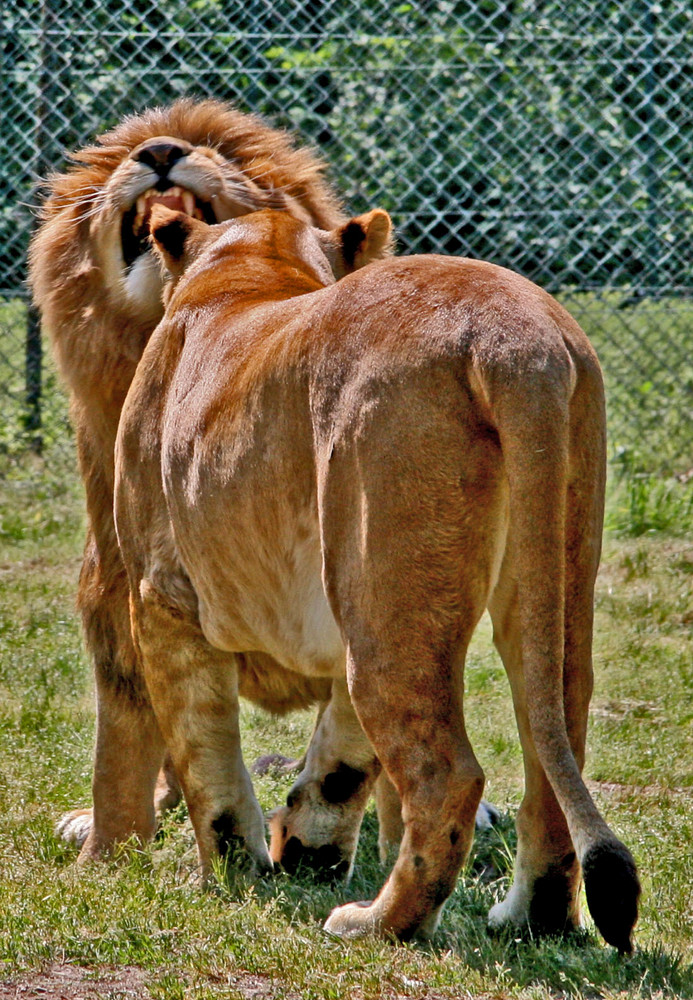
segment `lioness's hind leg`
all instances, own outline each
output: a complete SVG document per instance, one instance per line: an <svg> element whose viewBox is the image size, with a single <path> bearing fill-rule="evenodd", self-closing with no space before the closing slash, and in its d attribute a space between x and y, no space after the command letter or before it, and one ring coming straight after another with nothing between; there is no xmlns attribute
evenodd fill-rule
<svg viewBox="0 0 693 1000"><path fill-rule="evenodd" d="M407 581L385 593L370 590L381 578L372 565L357 577L364 602L364 618L353 617L346 629L350 642L347 668L351 697L363 727L400 798L403 832L397 862L376 899L368 905L352 904L334 910L326 924L327 931L347 937L373 932L391 934L405 940L417 935L429 936L435 929L443 904L452 891L473 839L475 819L485 780L467 737L463 718L462 674L467 645L485 605L487 581L490 577L489 546L470 544L470 569L457 563L455 545L431 546L432 574L398 575L396 565L393 579ZM407 546L400 550L406 560Z"/></svg>
<svg viewBox="0 0 693 1000"><path fill-rule="evenodd" d="M398 793L384 770L377 779L374 792L379 828L379 851L381 862L385 863L388 856L393 849L399 847L403 833L403 825L401 815L401 803ZM485 830L489 829L498 822L500 815L498 810L486 800L482 800L479 804L475 819L475 826L477 830Z"/></svg>
<svg viewBox="0 0 693 1000"><path fill-rule="evenodd" d="M518 844L513 885L506 899L493 907L488 915L491 928L498 928L505 924L530 927L538 933L557 933L576 927L579 921L578 895L580 871L566 821L538 758L531 734L523 676L516 582L506 563L489 606L494 628L494 641L503 661L511 686L515 711L524 756L525 794L516 818Z"/></svg>
<svg viewBox="0 0 693 1000"><path fill-rule="evenodd" d="M352 659L349 666L352 697L365 729L402 800L403 835L396 864L379 895L370 905L352 904L335 909L325 925L328 931L348 938L370 932L388 933L405 940L417 934L430 934L434 930L443 904L452 891L473 839L474 819L483 788L483 773L474 756L464 728L458 692L450 677L451 667L419 661L411 669L391 652L392 660L382 651L377 661L358 665ZM405 674L405 689L412 694L411 702L402 705L401 692L394 678Z"/></svg>
<svg viewBox="0 0 693 1000"><path fill-rule="evenodd" d="M380 401L371 438L363 429L332 451L322 501L326 585L348 645L347 673L350 693L361 724L400 798L403 833L397 862L376 899L371 904L350 904L332 911L325 929L346 938L374 931L405 939L432 932L470 848L485 778L467 737L463 716L463 667L469 640L486 606L505 537L505 485L497 447L492 438L477 431L476 418L453 378L449 381L436 370L428 383L424 378ZM400 452L395 442L408 442Z"/></svg>
<svg viewBox="0 0 693 1000"><path fill-rule="evenodd" d="M402 808L400 796L386 772L382 771L376 782L374 793L379 829L378 845L381 863L385 864L391 851L399 848L404 832L404 826L401 812Z"/></svg>
<svg viewBox="0 0 693 1000"><path fill-rule="evenodd" d="M522 658L516 573L512 564L512 539L509 539L507 560L489 606L494 626L494 638L510 679L525 763L525 795L517 816L518 846L514 883L506 899L490 909L489 926L528 925L538 933L558 933L577 926L580 918L578 894L582 862L589 910L603 936L622 951L631 950L630 933L637 917L638 881L631 854L606 826L583 786L581 810L573 813L574 830L572 839L567 820L539 759L530 725ZM583 475L583 483L568 490L566 518L566 543L563 695L565 722L572 753L580 771L584 765L589 703L592 690L592 631L594 585L600 548L602 483L593 469Z"/></svg>
<svg viewBox="0 0 693 1000"><path fill-rule="evenodd" d="M264 834L264 819L242 759L238 715L238 678L235 658L214 648L206 641L194 616L174 605L147 581L143 581L133 602L133 622L142 657L148 689L177 775L182 786L195 833L202 872L208 875L214 857L226 857L236 845L246 848L257 870L263 871L272 869Z"/></svg>

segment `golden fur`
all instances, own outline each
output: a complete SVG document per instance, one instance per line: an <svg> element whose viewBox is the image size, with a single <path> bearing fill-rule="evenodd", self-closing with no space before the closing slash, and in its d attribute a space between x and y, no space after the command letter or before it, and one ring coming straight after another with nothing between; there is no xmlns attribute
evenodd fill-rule
<svg viewBox="0 0 693 1000"><path fill-rule="evenodd" d="M120 718L132 721L147 698L138 672L130 634L127 585L113 526L113 449L121 408L145 345L162 313L160 268L146 241L148 212L157 201L179 208L186 204L196 214L218 222L260 208L281 208L308 222L329 227L341 221L340 207L321 177L322 166L309 152L295 148L286 135L222 103L187 99L128 118L89 147L74 154L71 170L51 177L41 225L31 246L31 284L69 392L87 504L88 530L78 595L87 645L95 665L98 703L98 727L94 784L94 825L90 813L80 810L62 820L63 835L84 843L82 858L93 857L152 821L152 808L136 811L114 795L113 774L123 767ZM330 686L318 679L287 678L262 656L246 657L242 693L277 712L325 698ZM162 775L156 796L159 809L177 798L171 771Z"/></svg>
<svg viewBox="0 0 693 1000"><path fill-rule="evenodd" d="M590 694L593 590L600 550L605 466L604 398L599 364L583 332L554 299L520 276L485 262L433 256L378 260L387 250L391 225L379 210L324 233L283 213L263 211L213 227L159 207L152 212L152 236L171 276L166 315L149 342L125 404L116 447L116 525L131 588L133 629L151 707L143 708L137 731L148 734L137 774L149 774L140 801L150 801L156 762L148 756L168 745L185 791L203 868L240 838L260 869L279 861L290 869L303 861L334 871L350 869L366 800L382 768L393 837L403 832L398 860L375 901L336 908L325 927L347 937L375 930L405 938L433 930L471 843L484 777L464 730L462 670L469 638L486 607L511 684L525 759L527 788L518 819L519 846L514 886L489 915L492 926L531 924L538 932L575 926L581 867L591 912L607 941L629 951L639 888L632 857L602 819L581 778ZM271 857L265 842L262 816L241 757L237 699L247 650L270 656L285 672L332 680L332 696L316 727L301 775L272 821Z"/></svg>

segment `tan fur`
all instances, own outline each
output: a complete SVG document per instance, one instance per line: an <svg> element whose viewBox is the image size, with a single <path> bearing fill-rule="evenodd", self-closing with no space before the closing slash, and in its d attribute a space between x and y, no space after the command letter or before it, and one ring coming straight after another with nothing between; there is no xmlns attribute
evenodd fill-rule
<svg viewBox="0 0 693 1000"><path fill-rule="evenodd" d="M88 529L79 595L87 645L95 664L98 702L98 728L94 783L94 825L83 847L82 858L94 857L134 831L149 835L154 821L153 806L141 807L125 800L131 791L138 798L140 779L148 788L149 775L131 775L129 791L120 776L130 748L135 758L146 751L156 772L160 743L139 674L130 634L127 585L113 526L113 448L121 408L145 345L162 314L160 266L150 251L139 256L129 270L125 268L121 247L121 221L143 192L157 183L157 176L137 155L160 144L179 144L182 155L170 169L170 181L200 197L218 222L263 207L286 209L298 218L326 227L337 225L341 217L339 206L321 177L321 164L308 152L294 148L288 136L220 102L185 100L126 119L91 146L74 154L74 167L49 179L49 194L31 250L31 284L69 392L87 501ZM293 677L262 655L244 657L241 693L274 711L284 711L326 697L330 686L320 679ZM158 809L176 799L175 783L171 772L162 776L157 791ZM89 827L81 810L74 814L75 829L63 823L65 836L82 840ZM134 724L145 726L141 734L130 730Z"/></svg>
<svg viewBox="0 0 693 1000"><path fill-rule="evenodd" d="M204 867L238 837L262 869L272 864L238 740L239 652L260 651L287 670L333 680L332 699L322 715L289 800L271 819L271 858L293 868L302 861L337 871L351 865L365 802L382 766L393 788L380 787L388 817L385 840L399 835L396 796L401 802L402 840L397 862L376 900L337 908L326 929L347 937L374 930L403 937L432 931L469 849L484 779L464 729L462 669L470 636L488 606L498 646L511 681L527 772L527 794L520 812L516 881L506 901L491 911L492 925L530 923L538 930L562 930L577 923L580 864L584 866L589 906L606 938L627 951L639 892L632 859L601 818L581 778L591 684L592 600L601 539L605 460L604 397L598 361L580 328L553 298L517 275L484 262L432 256L382 260L390 231L386 214L376 211L324 234L282 213L261 212L211 228L161 207L152 212L152 236L172 276L167 312L146 349L125 405L116 448L116 524L132 592L132 621L153 710L184 787Z"/></svg>

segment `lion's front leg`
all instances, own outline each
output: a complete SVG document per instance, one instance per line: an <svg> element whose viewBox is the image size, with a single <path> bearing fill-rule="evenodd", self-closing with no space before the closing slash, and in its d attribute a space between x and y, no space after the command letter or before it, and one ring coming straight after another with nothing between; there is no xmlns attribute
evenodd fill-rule
<svg viewBox="0 0 693 1000"><path fill-rule="evenodd" d="M104 528L100 546L91 531L87 539L80 583L79 601L87 647L94 663L97 704L97 731L93 778L93 808L73 810L62 817L56 828L59 835L81 847L80 861L92 860L110 852L113 847L134 835L144 841L153 835L156 823L154 793L156 779L164 754L163 744L140 670L131 636L127 581L110 522Z"/></svg>
<svg viewBox="0 0 693 1000"><path fill-rule="evenodd" d="M171 755L167 752L162 766L158 774L154 794L154 807L157 820L161 819L167 812L175 808L184 796L175 771Z"/></svg>
<svg viewBox="0 0 693 1000"><path fill-rule="evenodd" d="M237 846L247 851L257 872L269 871L273 868L265 840L264 819L242 758L240 743L237 664L233 655L217 650L206 641L194 616L175 604L144 579L133 598L133 624L142 657L145 678L155 712L182 786L195 833L202 872L209 875L214 858L229 856Z"/></svg>
<svg viewBox="0 0 693 1000"><path fill-rule="evenodd" d="M354 712L345 681L337 679L333 684L331 701L321 711L306 754L305 765L288 794L286 805L273 811L269 816L271 838L270 851L273 860L292 873L303 863L329 877L348 874L352 866L364 812L380 768L371 744L366 737Z"/></svg>
<svg viewBox="0 0 693 1000"><path fill-rule="evenodd" d="M494 930L508 926L514 928L528 927L536 934L565 932L576 928L580 922L579 890L580 884L580 867L565 817L538 758L530 728L523 673L516 579L509 565L505 565L489 606L494 627L494 639L510 680L524 759L525 793L516 818L518 844L513 884L506 897L491 908L489 915L489 927ZM587 702L581 708L583 719L575 731L574 750L581 763L584 758Z"/></svg>
<svg viewBox="0 0 693 1000"><path fill-rule="evenodd" d="M125 692L97 677L98 713L93 786L93 819L79 857L80 862L98 859L132 836L145 843L152 838L157 827L154 805L154 787L164 754L164 744L150 702L143 688L134 695L132 689Z"/></svg>
<svg viewBox="0 0 693 1000"><path fill-rule="evenodd" d="M108 851L115 843L124 841L135 832L144 840L152 835L151 810L157 819L168 809L176 805L182 794L168 755L153 787L149 767L152 754L158 759L161 749L152 733L155 726L132 640L129 607L129 590L112 523L108 520L102 525L100 544L91 530L87 537L79 589L79 600L86 646L94 666L97 702L97 736L93 780L93 808L77 808L62 816L56 827L57 834L84 849L83 858L93 858ZM122 767L125 759L129 761L128 768Z"/></svg>

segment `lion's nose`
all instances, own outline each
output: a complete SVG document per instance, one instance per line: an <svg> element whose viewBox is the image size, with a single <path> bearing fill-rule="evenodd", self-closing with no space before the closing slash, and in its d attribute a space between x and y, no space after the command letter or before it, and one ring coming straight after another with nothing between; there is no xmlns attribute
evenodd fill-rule
<svg viewBox="0 0 693 1000"><path fill-rule="evenodd" d="M156 141L142 146L133 152L133 159L148 166L160 177L165 177L175 163L188 154L189 150L181 144L167 141Z"/></svg>

